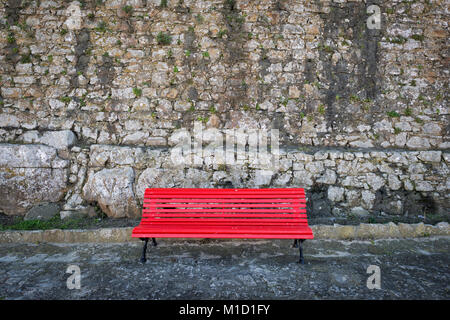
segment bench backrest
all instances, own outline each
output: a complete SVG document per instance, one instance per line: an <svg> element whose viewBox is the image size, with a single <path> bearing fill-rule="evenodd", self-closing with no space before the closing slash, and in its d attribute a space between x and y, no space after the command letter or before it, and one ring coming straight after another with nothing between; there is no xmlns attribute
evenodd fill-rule
<svg viewBox="0 0 450 320"><path fill-rule="evenodd" d="M307 224L305 192L303 188L255 189L209 189L187 188L147 188L144 195L143 212L143 221L154 223L175 223L179 222L183 224L189 223L198 224L212 223L240 225L255 224L278 224L282 225L291 224Z"/></svg>

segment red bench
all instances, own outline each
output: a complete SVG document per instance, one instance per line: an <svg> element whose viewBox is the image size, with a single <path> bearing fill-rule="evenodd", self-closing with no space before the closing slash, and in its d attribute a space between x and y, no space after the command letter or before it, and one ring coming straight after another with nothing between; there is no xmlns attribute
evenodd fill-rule
<svg viewBox="0 0 450 320"><path fill-rule="evenodd" d="M275 239L294 239L294 247L296 247L299 239L300 263L303 263L302 242L306 239L313 239L313 233L307 222L305 193L303 188L257 189L210 189L184 188L146 188L143 206L143 214L140 224L132 230L132 237L139 238L144 241L141 262L145 263L148 239L152 237L153 245L157 245L155 238L242 238Z"/></svg>

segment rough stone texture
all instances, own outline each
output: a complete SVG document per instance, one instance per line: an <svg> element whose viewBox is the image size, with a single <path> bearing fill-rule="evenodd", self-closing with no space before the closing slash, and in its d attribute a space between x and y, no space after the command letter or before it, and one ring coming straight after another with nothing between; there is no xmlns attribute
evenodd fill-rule
<svg viewBox="0 0 450 320"><path fill-rule="evenodd" d="M368 29L367 2L350 0L330 1L261 0L253 1L169 1L166 8L156 0L122 1L1 1L0 9L0 210L8 214L22 214L40 202L62 202L63 211L83 210L96 201L111 216L131 216L140 208L144 187L306 187L310 215L326 217L358 215L421 216L434 214L445 215L450 212L448 84L448 4L444 1L376 1L382 12L381 29ZM280 168L264 168L247 157L239 165L220 165L211 154L194 154L192 163L175 166L170 152L176 144L177 129L193 130L195 121L202 123L205 129L279 129ZM92 187L109 170L133 172L111 190L95 191ZM165 42L162 32L170 36ZM122 10L128 4L132 10Z"/></svg>
<svg viewBox="0 0 450 320"><path fill-rule="evenodd" d="M9 215L24 215L29 208L44 202L57 202L62 199L67 188L68 161L59 158L56 153L56 149L50 147L39 145L8 145L0 145L0 210Z"/></svg>
<svg viewBox="0 0 450 320"><path fill-rule="evenodd" d="M137 206L134 195L133 187L134 179L134 172L132 168L128 167L121 169L104 169L97 172L91 172L83 189L83 198L89 201L96 201L107 215L114 218L129 217L135 217L141 214Z"/></svg>
<svg viewBox="0 0 450 320"><path fill-rule="evenodd" d="M50 219L59 213L59 209L60 209L58 205L53 203L43 203L36 206L35 206L27 212L24 218L24 220L36 220L34 219L43 220L48 220Z"/></svg>
<svg viewBox="0 0 450 320"><path fill-rule="evenodd" d="M33 131L28 131L21 136L23 142L30 143L38 143L46 145L53 147L57 149L67 149L76 143L76 137L74 133L70 130L56 131L49 131L45 132L41 137L38 131L31 130Z"/></svg>

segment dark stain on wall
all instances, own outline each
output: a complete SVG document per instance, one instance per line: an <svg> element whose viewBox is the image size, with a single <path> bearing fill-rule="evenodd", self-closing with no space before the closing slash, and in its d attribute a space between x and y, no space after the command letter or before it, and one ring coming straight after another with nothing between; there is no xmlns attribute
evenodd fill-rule
<svg viewBox="0 0 450 320"><path fill-rule="evenodd" d="M343 7L331 6L329 13L320 13L323 23L321 32L322 39L319 48L319 59L323 66L323 73L320 78L326 85L324 102L328 126L335 128L345 125L348 115L340 109L339 99L348 100L352 94L364 99L376 99L377 89L376 82L378 58L378 41L380 37L380 31L368 29L366 23L369 16L366 11L369 4L350 2ZM352 44L353 59L356 69L351 71L341 58L334 64L332 60L340 37L351 40ZM320 6L320 0L316 3Z"/></svg>
<svg viewBox="0 0 450 320"><path fill-rule="evenodd" d="M72 87L79 87L78 79L78 73L80 72L84 74L88 66L90 58L86 51L91 45L90 38L90 34L88 29L84 28L80 30L80 32L76 34L76 42L75 49L76 63L75 67L77 74L74 74L71 79L71 83Z"/></svg>

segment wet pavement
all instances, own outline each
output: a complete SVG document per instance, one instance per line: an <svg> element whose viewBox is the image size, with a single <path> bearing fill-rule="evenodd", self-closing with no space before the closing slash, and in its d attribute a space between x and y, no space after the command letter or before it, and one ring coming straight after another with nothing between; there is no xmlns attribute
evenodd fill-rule
<svg viewBox="0 0 450 320"><path fill-rule="evenodd" d="M290 299L450 299L450 293L450 237L426 237L424 238L363 241L307 240L304 244L305 265L298 264L298 249L292 248L291 240L209 240L179 241L159 239L157 248L149 245L147 254L148 260L143 266L139 261L143 244L134 242L113 244L88 243L78 244L0 244L0 299ZM67 286L78 284L74 279L76 274L66 273L69 266L77 266L80 271L80 288L70 289ZM369 289L367 284L377 284L376 277L379 273L380 288ZM380 273L367 272L370 265L378 267Z"/></svg>

